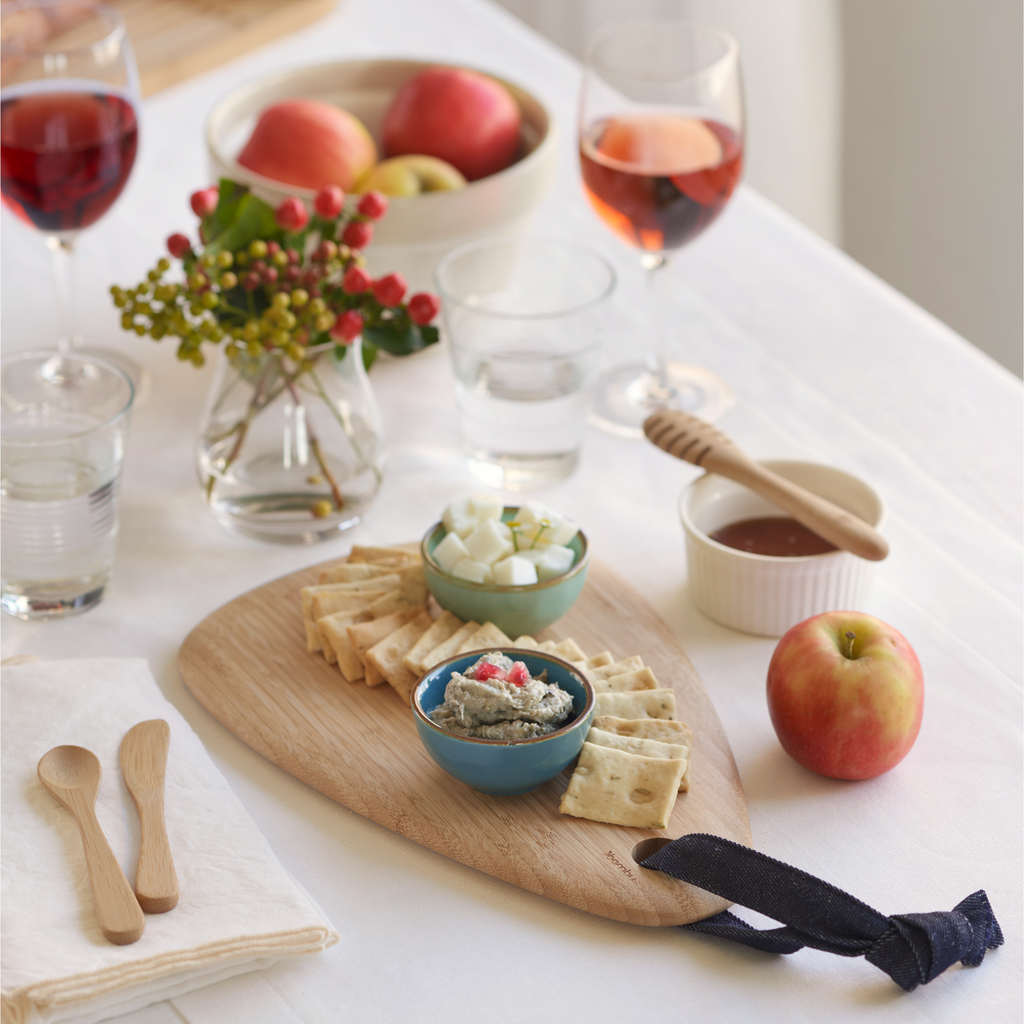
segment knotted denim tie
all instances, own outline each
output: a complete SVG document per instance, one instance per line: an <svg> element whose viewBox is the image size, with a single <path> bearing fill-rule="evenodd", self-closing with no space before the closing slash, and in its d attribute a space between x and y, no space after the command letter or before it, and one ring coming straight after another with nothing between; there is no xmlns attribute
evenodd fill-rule
<svg viewBox="0 0 1024 1024"><path fill-rule="evenodd" d="M861 956L891 976L906 992L933 979L957 961L967 966L979 966L987 950L1003 944L1003 936L983 889L965 898L952 911L886 916L832 885L784 863L728 840L705 834L689 834L671 842L641 862L641 866L661 871L784 923L782 928L757 930L728 911L682 927L729 939L760 950L776 953L792 953L806 946L844 956Z"/></svg>

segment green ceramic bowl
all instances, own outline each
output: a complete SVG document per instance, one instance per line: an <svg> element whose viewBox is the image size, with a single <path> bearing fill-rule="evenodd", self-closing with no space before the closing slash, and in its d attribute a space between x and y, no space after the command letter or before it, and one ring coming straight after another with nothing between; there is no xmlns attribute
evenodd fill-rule
<svg viewBox="0 0 1024 1024"><path fill-rule="evenodd" d="M421 545L425 575L428 587L439 605L465 621L494 622L512 641L523 635L534 635L560 618L570 609L582 590L589 564L589 548L582 530L568 545L576 555L575 563L567 572L550 580L528 585L512 586L472 582L456 578L444 572L433 559L432 552L446 534L443 524L439 521L426 532ZM503 519L509 519L517 510L518 506L506 506Z"/></svg>

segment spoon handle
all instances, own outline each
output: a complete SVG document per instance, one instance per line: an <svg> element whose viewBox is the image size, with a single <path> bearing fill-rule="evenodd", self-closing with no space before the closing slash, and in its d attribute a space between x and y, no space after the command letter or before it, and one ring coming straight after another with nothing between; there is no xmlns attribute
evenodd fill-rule
<svg viewBox="0 0 1024 1024"><path fill-rule="evenodd" d="M175 908L179 897L178 884L165 825L164 808L164 785L170 734L168 724L163 720L150 720L138 724L129 731L122 742L120 753L122 773L139 815L141 828L140 848L135 887L138 902L146 913L163 913Z"/></svg>
<svg viewBox="0 0 1024 1024"><path fill-rule="evenodd" d="M716 470L747 486L781 508L823 538L841 548L870 561L881 561L888 555L888 543L874 528L856 516L804 489L749 459L729 459L728 471L716 466Z"/></svg>
<svg viewBox="0 0 1024 1024"><path fill-rule="evenodd" d="M78 823L91 885L96 913L103 935L113 944L124 945L137 941L144 932L145 918L132 890L113 853L98 821L93 804L81 789L67 791L66 804Z"/></svg>

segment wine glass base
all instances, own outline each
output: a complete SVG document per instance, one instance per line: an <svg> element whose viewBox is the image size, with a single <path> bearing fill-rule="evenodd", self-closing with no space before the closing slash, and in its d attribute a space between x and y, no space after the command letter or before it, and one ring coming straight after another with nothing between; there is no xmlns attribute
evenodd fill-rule
<svg viewBox="0 0 1024 1024"><path fill-rule="evenodd" d="M658 408L669 408L685 412L712 423L735 405L735 394L725 381L709 370L677 362L666 362L665 369L666 388L641 364L623 365L610 370L598 379L593 410L589 420L592 425L609 433L628 438L643 438L643 422Z"/></svg>

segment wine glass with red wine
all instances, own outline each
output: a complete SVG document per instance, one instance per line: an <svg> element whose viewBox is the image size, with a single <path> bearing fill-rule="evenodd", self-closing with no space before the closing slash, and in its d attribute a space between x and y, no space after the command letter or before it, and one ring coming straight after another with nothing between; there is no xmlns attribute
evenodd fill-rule
<svg viewBox="0 0 1024 1024"><path fill-rule="evenodd" d="M71 351L74 335L70 306L70 270L74 242L79 232L95 223L108 211L123 190L133 166L137 150L139 89L137 71L122 16L113 8L86 0L14 0L0 6L2 29L0 73L0 190L4 204L22 221L43 233L53 254L59 351Z"/></svg>
<svg viewBox="0 0 1024 1024"><path fill-rule="evenodd" d="M604 224L624 243L639 252L641 265L647 272L653 322L644 361L614 368L599 383L593 419L599 427L627 436L642 436L641 424L656 407L672 407L711 420L733 405L733 393L726 383L708 370L668 360L668 262L672 253L701 234L721 213L741 176L743 156L743 106L737 42L715 27L680 21L641 21L611 24L591 45L581 94L579 131L581 172L586 197Z"/></svg>

